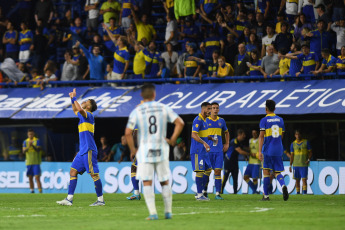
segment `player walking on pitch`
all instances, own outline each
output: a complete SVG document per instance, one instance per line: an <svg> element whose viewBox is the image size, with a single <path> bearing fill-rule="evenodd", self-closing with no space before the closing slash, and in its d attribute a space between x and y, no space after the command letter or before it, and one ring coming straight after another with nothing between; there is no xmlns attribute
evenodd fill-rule
<svg viewBox="0 0 345 230"><path fill-rule="evenodd" d="M125 133L132 157L136 155L138 163L137 172L137 179L142 180L144 185L143 192L148 209L150 214L147 220L154 220L158 219L155 203L155 196L152 184L154 173L156 170L158 178L162 187L162 193L165 209L165 219L172 219L172 191L169 185L170 170L169 167L169 144L174 146L184 126L184 122L172 109L165 105L155 101L156 93L154 85L149 84L143 86L141 89L141 95L143 98L144 102L133 110L130 115ZM175 124L175 129L170 139L166 139L167 125L168 122ZM132 133L136 125L138 129L139 145L138 150L135 147Z"/></svg>
<svg viewBox="0 0 345 230"><path fill-rule="evenodd" d="M260 122L259 149L259 158L263 163L263 170L264 178L263 182L264 194L262 201L269 201L268 187L270 183L270 170L273 171L277 180L280 184L282 188L284 201L288 200L289 194L286 186L284 181L284 177L280 173L284 171L284 167L282 157L283 151L284 151L282 143L283 134L285 130L284 122L282 118L274 114L275 108L276 103L272 100L266 100L266 117L262 118Z"/></svg>
<svg viewBox="0 0 345 230"><path fill-rule="evenodd" d="M82 175L85 171L90 174L94 182L95 186L96 193L98 198L96 202L89 206L101 206L105 205L103 197L102 188L102 184L99 175L99 170L97 160L97 148L94 139L94 127L95 123L93 114L91 113L97 110L97 106L96 102L92 99L85 101L80 105L76 98L76 88L68 95L71 97L72 107L73 110L80 120L78 125L80 146L79 151L73 161L71 166L70 175L70 182L68 190L68 197L61 201L57 201L58 204L63 205L71 206L73 203L73 199L74 193L77 183L77 175L80 174Z"/></svg>

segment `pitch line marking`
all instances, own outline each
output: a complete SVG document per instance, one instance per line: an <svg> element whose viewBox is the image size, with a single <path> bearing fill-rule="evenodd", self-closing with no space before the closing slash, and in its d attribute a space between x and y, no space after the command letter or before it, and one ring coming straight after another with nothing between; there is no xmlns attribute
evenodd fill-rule
<svg viewBox="0 0 345 230"><path fill-rule="evenodd" d="M263 212L275 209L273 208L262 208L257 207L253 208L256 209L249 212Z"/></svg>

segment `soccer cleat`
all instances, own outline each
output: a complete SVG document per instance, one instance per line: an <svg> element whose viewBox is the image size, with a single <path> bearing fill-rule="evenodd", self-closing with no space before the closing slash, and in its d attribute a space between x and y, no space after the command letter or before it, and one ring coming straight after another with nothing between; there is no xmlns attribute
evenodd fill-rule
<svg viewBox="0 0 345 230"><path fill-rule="evenodd" d="M216 195L215 198L215 200L223 200L225 199L220 196L220 195Z"/></svg>
<svg viewBox="0 0 345 230"><path fill-rule="evenodd" d="M260 192L258 191L256 191L251 194L260 194Z"/></svg>
<svg viewBox="0 0 345 230"><path fill-rule="evenodd" d="M288 192L287 187L285 184L282 189L283 193L283 197L284 201L287 201L289 197L289 193Z"/></svg>
<svg viewBox="0 0 345 230"><path fill-rule="evenodd" d="M34 191L30 191L30 193L36 193Z"/></svg>
<svg viewBox="0 0 345 230"><path fill-rule="evenodd" d="M156 214L152 215L150 215L150 216L145 219L147 220L158 220L158 215Z"/></svg>
<svg viewBox="0 0 345 230"><path fill-rule="evenodd" d="M102 202L98 200L97 201L90 205L88 206L104 206L105 204L105 202Z"/></svg>
<svg viewBox="0 0 345 230"><path fill-rule="evenodd" d="M60 201L56 201L57 204L65 206L72 206L73 205L73 201L71 201L66 198L64 200Z"/></svg>
<svg viewBox="0 0 345 230"><path fill-rule="evenodd" d="M165 219L172 219L172 213L165 213Z"/></svg>
<svg viewBox="0 0 345 230"><path fill-rule="evenodd" d="M128 197L127 196L127 200L140 200L141 199L141 195L140 194L138 195L132 194L134 195L132 195Z"/></svg>
<svg viewBox="0 0 345 230"><path fill-rule="evenodd" d="M198 193L195 193L195 199L199 198L198 197Z"/></svg>
<svg viewBox="0 0 345 230"><path fill-rule="evenodd" d="M270 201L269 197L266 197L266 199L263 195L263 199L262 197L261 201Z"/></svg>
<svg viewBox="0 0 345 230"><path fill-rule="evenodd" d="M208 198L208 193L207 192L203 192L203 196L207 198Z"/></svg>
<svg viewBox="0 0 345 230"><path fill-rule="evenodd" d="M204 196L200 196L202 197L199 197L195 200L200 201L210 201L210 199Z"/></svg>

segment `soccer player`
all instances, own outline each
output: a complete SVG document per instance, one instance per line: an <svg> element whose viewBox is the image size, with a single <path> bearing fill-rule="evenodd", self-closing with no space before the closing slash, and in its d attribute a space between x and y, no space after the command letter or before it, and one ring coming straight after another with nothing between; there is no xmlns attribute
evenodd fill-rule
<svg viewBox="0 0 345 230"><path fill-rule="evenodd" d="M249 159L249 163L244 173L244 179L248 184L251 189L253 194L257 194L256 190L257 190L258 183L258 179L260 176L261 163L259 159L256 158L257 155L259 151L258 132L256 129L252 130L252 137L249 141L250 153ZM254 179L251 182L250 178Z"/></svg>
<svg viewBox="0 0 345 230"><path fill-rule="evenodd" d="M94 182L95 186L96 193L98 198L96 202L89 206L101 206L105 205L102 189L102 184L101 180L99 176L99 170L97 160L97 148L94 139L94 128L95 124L94 117L92 113L97 110L97 106L96 102L92 99L85 101L80 105L76 98L76 88L69 95L71 99L73 112L77 115L80 120L78 125L79 135L79 143L80 141L79 151L73 161L71 166L70 175L70 181L67 198L61 201L56 202L61 205L72 206L74 193L77 183L77 176L78 174L82 175L85 171L90 174Z"/></svg>
<svg viewBox="0 0 345 230"><path fill-rule="evenodd" d="M131 180L134 190L133 195L132 195L128 197L127 196L127 200L140 200L141 198L141 196L139 192L139 180L136 179L137 169L138 162L136 157L134 157L131 167ZM136 147L138 146L137 143L137 138L138 130L136 126L133 131L133 137L134 143Z"/></svg>
<svg viewBox="0 0 345 230"><path fill-rule="evenodd" d="M174 146L178 137L183 129L184 123L182 119L171 109L165 105L155 101L156 93L154 85L148 84L141 87L141 95L143 98L144 102L133 110L130 115L125 133L132 157L137 156L138 163L137 174L137 179L143 181L144 187L143 189L146 203L150 214L147 220L154 220L158 219L155 203L155 195L152 185L153 175L156 170L158 178L162 187L162 193L165 209L165 219L172 219L172 191L169 185L170 170L169 167L169 144ZM139 144L139 149L135 148L133 137L133 131L136 125L138 126ZM170 139L166 139L167 126L168 122L174 123L175 125L174 131Z"/></svg>
<svg viewBox="0 0 345 230"><path fill-rule="evenodd" d="M259 158L263 163L263 170L264 178L263 182L264 194L262 201L270 201L269 196L268 189L270 182L270 169L274 172L276 178L280 184L282 188L284 201L288 200L289 194L286 186L284 181L284 177L280 173L284 171L283 159L282 161L283 147L282 142L283 134L285 130L284 122L282 118L274 114L275 108L276 103L272 100L266 100L266 117L262 118L260 122L259 150Z"/></svg>
<svg viewBox="0 0 345 230"><path fill-rule="evenodd" d="M35 137L35 133L33 129L29 129L27 133L28 138L23 142L23 153L25 153L26 157L25 164L26 162L27 170L27 175L29 179L29 180L30 189L31 193L34 193L34 186L33 177L35 177L38 189L41 194L42 192L42 188L40 180L41 171L40 167L41 161L41 144L39 139Z"/></svg>
<svg viewBox="0 0 345 230"><path fill-rule="evenodd" d="M312 150L310 144L308 140L302 138L301 132L298 130L295 131L295 136L296 140L295 141L291 143L290 152L291 156L290 160L290 164L289 171L292 172L292 164L293 166L293 170L294 178L296 181L296 188L297 194L300 194L300 181L302 178L302 184L303 194L307 194L307 186L308 168L312 155Z"/></svg>
<svg viewBox="0 0 345 230"><path fill-rule="evenodd" d="M214 171L215 178L216 194L215 199L218 200L224 200L220 195L222 183L221 178L221 172L223 165L223 161L224 155L223 153L227 151L229 147L229 142L230 136L224 119L219 117L218 118L219 109L219 105L216 101L211 104L211 113L210 117L207 117L206 120L208 131L208 142L207 142L210 147L209 157L212 168ZM208 169L204 174L204 186L205 191L207 192L207 188L210 172ZM225 142L223 146L222 139L222 130L225 136Z"/></svg>
<svg viewBox="0 0 345 230"><path fill-rule="evenodd" d="M238 174L239 170L238 159L239 154L243 155L246 157L251 154L243 149L243 141L245 140L246 136L246 135L243 129L238 129L237 132L237 137L231 140L230 143L229 147L226 153L225 152L224 167L224 174L222 183L221 192L223 195L224 188L229 178L230 172L233 179L233 184L234 194L237 194L238 184Z"/></svg>
<svg viewBox="0 0 345 230"><path fill-rule="evenodd" d="M192 127L190 155L191 155L191 161L193 170L196 174L195 180L197 188L197 192L196 199L199 201L209 201L209 199L203 195L203 176L205 171L212 171L209 157L210 156L206 153L210 151L210 147L207 143L208 139L208 135L206 119L209 115L211 110L211 104L207 102L203 102L201 105L201 112L193 121Z"/></svg>

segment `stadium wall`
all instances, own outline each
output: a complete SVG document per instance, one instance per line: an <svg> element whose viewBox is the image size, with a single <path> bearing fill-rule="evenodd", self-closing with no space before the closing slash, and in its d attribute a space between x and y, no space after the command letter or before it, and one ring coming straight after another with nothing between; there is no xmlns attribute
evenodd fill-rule
<svg viewBox="0 0 345 230"><path fill-rule="evenodd" d="M325 194L329 195L334 194L345 194L345 162L316 161L310 163L308 183L308 194L321 195ZM105 193L130 193L133 189L130 179L130 163L99 163L100 174L103 184L103 189ZM26 175L26 168L24 162L0 162L0 193L29 193L29 184ZM62 162L43 162L41 166L42 171L41 178L44 193L67 193L69 178L70 163ZM172 172L170 181L174 193L185 194L191 194L196 192L196 186L194 180L195 176L192 170L190 162L170 162L171 173ZM79 177L76 193L94 193L94 186L91 178L86 174ZM239 162L240 171L238 180L239 194L246 194L251 192L247 185L243 180L243 174L246 168L246 162ZM283 174L290 193L295 194L295 182L292 175L289 171L289 163L284 161L285 171ZM225 193L233 193L232 179L225 186ZM276 194L281 193L281 189L274 179L273 185ZM214 192L214 180L211 179L209 185L209 193ZM156 193L161 191L161 187L156 178L155 185ZM259 188L262 193L262 186L259 180ZM210 178L214 178L213 173Z"/></svg>

